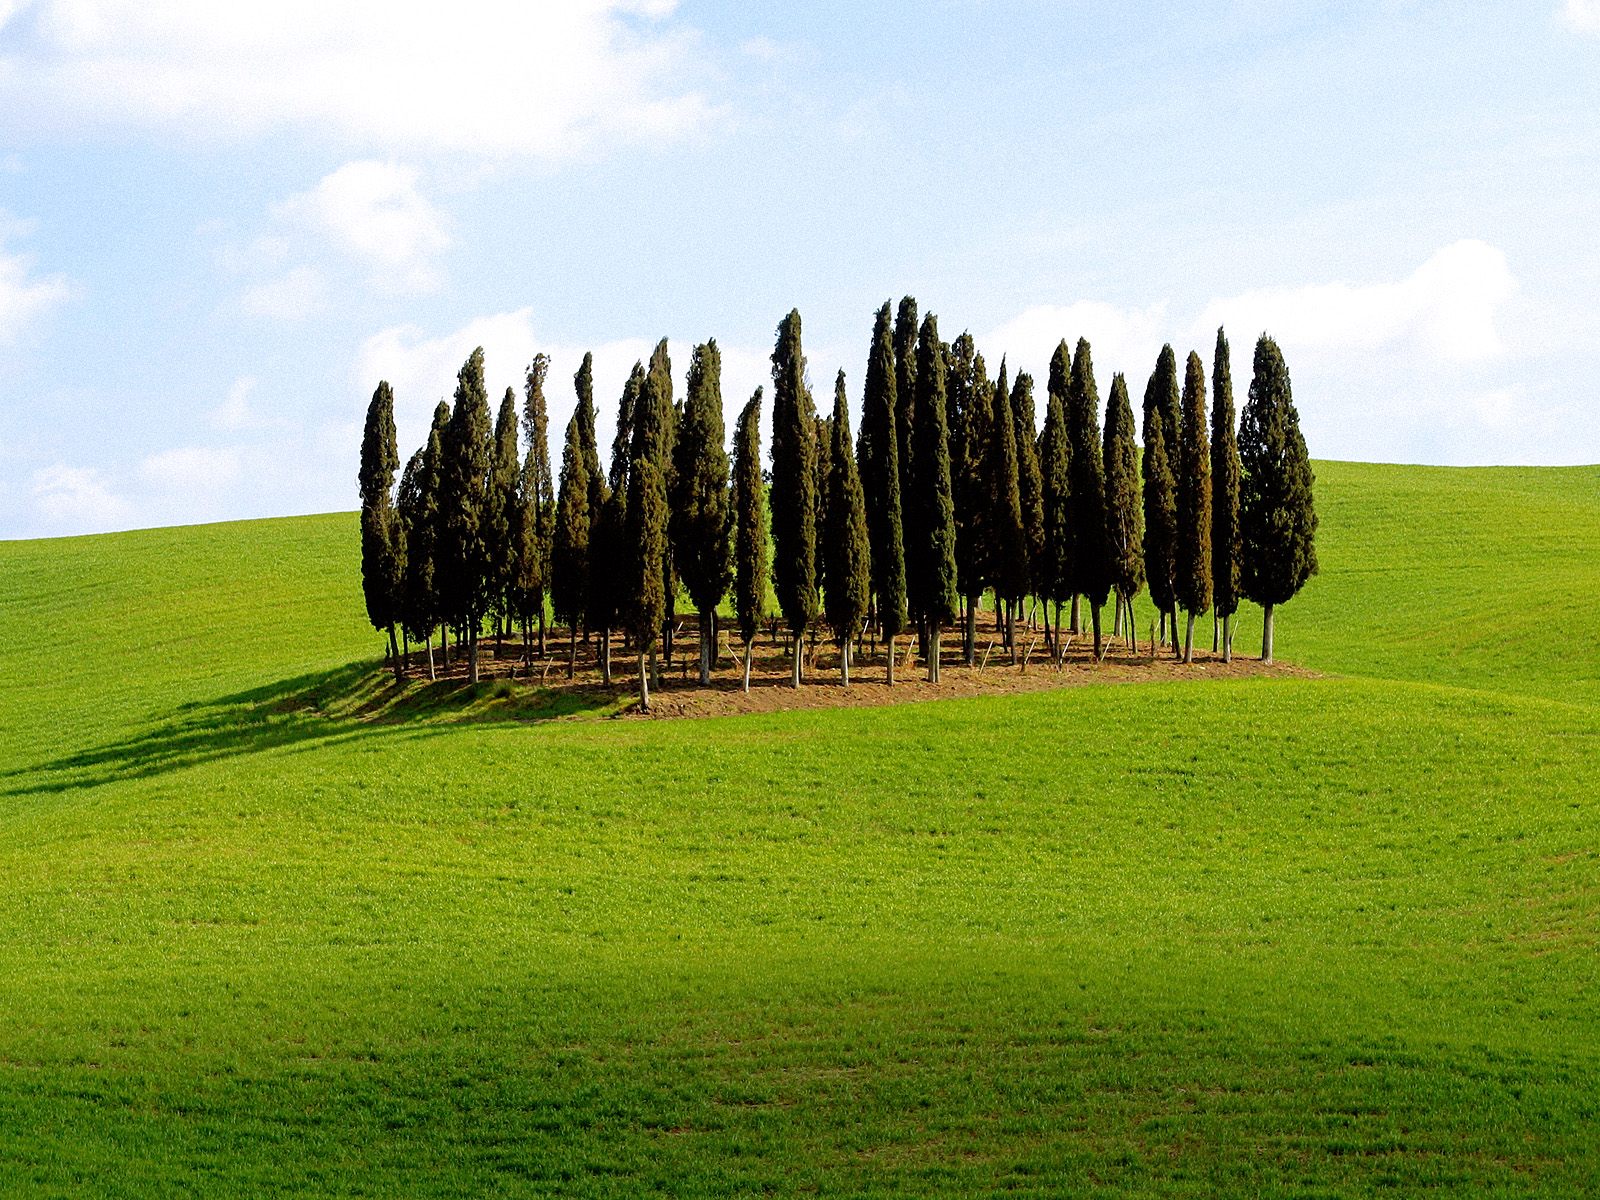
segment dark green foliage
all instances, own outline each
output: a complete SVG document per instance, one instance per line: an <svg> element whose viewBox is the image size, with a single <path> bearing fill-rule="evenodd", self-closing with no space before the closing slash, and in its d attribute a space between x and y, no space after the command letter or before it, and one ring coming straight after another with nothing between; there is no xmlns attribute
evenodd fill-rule
<svg viewBox="0 0 1600 1200"><path fill-rule="evenodd" d="M1175 599L1185 612L1194 615L1208 611L1211 603L1211 480L1204 369L1199 356L1192 351L1187 357L1181 410L1182 434L1178 455L1177 484L1178 538L1174 579Z"/></svg>
<svg viewBox="0 0 1600 1200"><path fill-rule="evenodd" d="M1043 595L1046 570L1044 522L1044 495L1035 417L1032 375L1022 371L1013 385L1010 398L1018 464L1018 480L1029 575L1027 589Z"/></svg>
<svg viewBox="0 0 1600 1200"><path fill-rule="evenodd" d="M434 594L434 536L438 507L437 485L440 450L439 430L430 430L427 444L412 455L402 475L398 491L397 510L407 551L398 618L409 639L420 642L427 639L437 625L436 602Z"/></svg>
<svg viewBox="0 0 1600 1200"><path fill-rule="evenodd" d="M521 586L525 572L536 572L538 565L531 543L537 526L531 502L521 485L519 459L516 394L509 386L503 396L495 421L485 540L489 555L493 611L509 618L521 614Z"/></svg>
<svg viewBox="0 0 1600 1200"><path fill-rule="evenodd" d="M825 597L829 556L826 551L825 542L829 527L828 507L831 489L830 480L832 465L831 447L832 443L832 420L818 415L813 420L814 437L813 460L816 507L814 522L818 537L815 565L815 585L819 595ZM808 394L808 402L815 407Z"/></svg>
<svg viewBox="0 0 1600 1200"><path fill-rule="evenodd" d="M991 401L994 423L984 475L988 488L988 519L991 580L999 598L1017 602L1028 591L1030 568L1019 483L1019 447L1009 393L1007 368L1004 359Z"/></svg>
<svg viewBox="0 0 1600 1200"><path fill-rule="evenodd" d="M918 340L915 377L916 399L914 498L915 524L907 533L908 572L912 581L912 603L917 614L936 634L938 626L953 620L958 610L955 519L951 475L951 456L946 407L947 396L945 347L939 342L936 317L929 313L922 323Z"/></svg>
<svg viewBox="0 0 1600 1200"><path fill-rule="evenodd" d="M673 505L671 528L675 565L699 613L713 612L727 591L730 571L728 533L730 516L728 487L729 473L720 385L721 358L714 340L695 348L688 374L688 393L676 442Z"/></svg>
<svg viewBox="0 0 1600 1200"><path fill-rule="evenodd" d="M441 538L436 576L447 620L466 631L469 643L469 678L476 683L476 642L478 626L490 603L491 565L485 536L489 518L489 489L493 448L481 346L473 351L460 371L450 419L445 431L441 480Z"/></svg>
<svg viewBox="0 0 1600 1200"><path fill-rule="evenodd" d="M1152 411L1146 425L1143 469L1145 513L1145 569L1152 600L1160 612L1172 613L1174 604L1174 577L1177 531L1176 486L1169 459L1163 419L1159 408Z"/></svg>
<svg viewBox="0 0 1600 1200"><path fill-rule="evenodd" d="M982 354L976 350L969 335L964 333L957 342L956 359L960 365L960 387L952 392L959 400L953 407L952 438L953 483L956 503L958 586L960 594L972 601L981 596L991 583L992 528L990 518L992 491L989 469L994 422L994 393Z"/></svg>
<svg viewBox="0 0 1600 1200"><path fill-rule="evenodd" d="M629 617L637 648L645 652L653 647L666 613L665 581L662 566L667 550L668 507L665 479L656 461L646 455L634 459L630 472L624 557L630 609Z"/></svg>
<svg viewBox="0 0 1600 1200"><path fill-rule="evenodd" d="M1241 418L1238 441L1242 470L1241 504L1242 588L1244 596L1261 605L1283 604L1292 598L1318 569L1315 542L1317 519L1313 502L1313 474L1292 397L1288 370L1277 343L1264 334L1256 345L1253 376L1248 400Z"/></svg>
<svg viewBox="0 0 1600 1200"><path fill-rule="evenodd" d="M1137 436L1125 377L1118 372L1114 377L1108 402L1104 432L1103 461L1105 476L1106 545L1108 570L1112 587L1121 598L1132 599L1144 582L1143 528L1139 473Z"/></svg>
<svg viewBox="0 0 1600 1200"><path fill-rule="evenodd" d="M1064 371L1060 388L1054 386L1057 367L1052 364L1052 385L1048 391L1046 417L1041 435L1040 446L1044 536L1043 567L1037 586L1042 597L1059 603L1070 598L1070 562L1071 532L1069 523L1070 501L1070 443L1066 426L1065 393L1069 370ZM1057 357L1064 357L1065 341L1057 351Z"/></svg>
<svg viewBox="0 0 1600 1200"><path fill-rule="evenodd" d="M359 482L361 497L361 565L364 598L369 619L376 630L388 629L393 644L393 626L400 618L405 556L403 528L396 515L391 493L399 463L393 414L393 392L386 380L377 386L367 412L360 457Z"/></svg>
<svg viewBox="0 0 1600 1200"><path fill-rule="evenodd" d="M844 646L858 635L868 607L870 591L870 554L865 505L859 474L853 455L846 398L845 376L842 370L837 375L834 408L830 424L832 441L825 555L827 562L826 612L836 640Z"/></svg>
<svg viewBox="0 0 1600 1200"><path fill-rule="evenodd" d="M550 585L556 516L556 507L548 438L548 412L544 389L550 362L548 355L536 354L527 371L523 427L529 443L521 478L523 497L524 552L519 568L518 588L519 598L518 611L525 621L543 620L545 597Z"/></svg>
<svg viewBox="0 0 1600 1200"><path fill-rule="evenodd" d="M589 486L588 504L592 522L598 518L603 501L606 482L598 450L596 427L596 408L593 397L592 353L586 352L574 380L579 435Z"/></svg>
<svg viewBox="0 0 1600 1200"><path fill-rule="evenodd" d="M1170 344L1161 349L1156 367L1147 384L1143 410L1144 457L1142 472L1145 526L1145 574L1152 601L1160 613L1172 612L1175 602L1176 499L1172 460L1180 433L1180 407L1175 355ZM1162 442L1162 469L1156 470L1152 463L1153 444L1158 428ZM1162 514L1170 509L1172 525L1170 533L1164 523L1168 518Z"/></svg>
<svg viewBox="0 0 1600 1200"><path fill-rule="evenodd" d="M765 511L765 490L760 457L760 425L763 390L758 387L740 415L735 437L733 463L733 498L735 581L735 614L742 640L748 645L753 642L765 612L765 596L768 567Z"/></svg>
<svg viewBox="0 0 1600 1200"><path fill-rule="evenodd" d="M1105 488L1102 441L1099 417L1100 402L1093 370L1090 344L1080 337L1072 363L1065 414L1069 452L1069 513L1068 592L1087 597L1095 609L1104 604L1110 584L1110 573L1106 545Z"/></svg>
<svg viewBox="0 0 1600 1200"><path fill-rule="evenodd" d="M896 434L898 441L900 487L903 506L910 504L916 493L913 483L913 466L915 451L913 438L916 416L916 380L917 374L918 306L914 297L906 296L899 302L893 333L893 345L896 380ZM914 519L914 515L906 508L902 515L908 523ZM912 568L908 551L907 558L908 579Z"/></svg>
<svg viewBox="0 0 1600 1200"><path fill-rule="evenodd" d="M575 638L578 627L586 618L589 571L590 516L589 507L590 483L579 410L575 411L567 424L551 557L550 593L556 620L566 623Z"/></svg>
<svg viewBox="0 0 1600 1200"><path fill-rule="evenodd" d="M1229 346L1223 330L1219 328L1214 356L1211 431L1212 533L1212 580L1216 612L1225 619L1237 611L1241 592L1240 564L1241 560L1240 503L1242 470L1236 433Z"/></svg>
<svg viewBox="0 0 1600 1200"><path fill-rule="evenodd" d="M906 588L897 409L897 369L890 322L890 304L886 301L877 313L865 379L859 461L870 539L872 579L878 621L886 638L894 638L906 625Z"/></svg>
<svg viewBox="0 0 1600 1200"><path fill-rule="evenodd" d="M633 441L633 426L645 380L645 372L643 363L636 361L626 383L621 397L612 447L608 484L613 492L626 493Z"/></svg>
<svg viewBox="0 0 1600 1200"><path fill-rule="evenodd" d="M675 436L676 415L674 410L672 371L667 340L663 338L653 351L643 378L632 420L631 458L648 457L656 466L664 482L669 485Z"/></svg>
<svg viewBox="0 0 1600 1200"><path fill-rule="evenodd" d="M795 309L779 324L772 359L774 394L771 503L774 581L777 603L794 637L800 638L816 617L818 600L816 582L816 516L815 417L806 385L800 315Z"/></svg>

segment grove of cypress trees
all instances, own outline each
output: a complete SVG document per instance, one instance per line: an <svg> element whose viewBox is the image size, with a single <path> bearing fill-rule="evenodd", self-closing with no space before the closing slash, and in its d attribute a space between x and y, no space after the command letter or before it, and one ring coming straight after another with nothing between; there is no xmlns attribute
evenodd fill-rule
<svg viewBox="0 0 1600 1200"><path fill-rule="evenodd" d="M817 615L816 558L816 521L815 416L806 385L800 314L794 309L779 323L771 367L774 389L771 512L774 551L773 572L777 602L789 627L792 641L792 683L800 687L803 638Z"/></svg>
<svg viewBox="0 0 1600 1200"><path fill-rule="evenodd" d="M536 617L539 624L539 654L542 659L546 653L546 594L549 588L556 516L556 505L548 438L548 412L544 389L550 363L549 356L536 354L527 370L523 425L529 443L521 480L525 520L531 527L524 539L525 561L520 565L519 592L522 598L522 614L526 633L529 617Z"/></svg>
<svg viewBox="0 0 1600 1200"><path fill-rule="evenodd" d="M700 635L700 683L709 684L715 633L715 615L729 584L729 460L724 447L725 435L720 385L721 357L714 339L694 348L688 375L687 394L675 448L674 501L670 525L676 567L697 610Z"/></svg>
<svg viewBox="0 0 1600 1200"><path fill-rule="evenodd" d="M403 668L394 630L400 614L405 558L402 523L397 518L391 493L399 463L393 414L393 392L387 381L380 381L369 404L362 440L358 481L361 497L361 538L363 591L368 616L374 628L388 633L389 653L397 682L402 678Z"/></svg>
<svg viewBox="0 0 1600 1200"><path fill-rule="evenodd" d="M1051 642L1056 662L1061 663L1064 651L1061 635L1061 607L1070 595L1071 567L1070 561L1071 533L1069 521L1070 501L1070 443L1066 426L1064 390L1052 386L1048 391L1046 417L1041 436L1040 450L1044 519L1044 568L1039 585L1042 597L1054 606L1054 634ZM1047 610L1046 621L1050 625L1050 615Z"/></svg>
<svg viewBox="0 0 1600 1200"><path fill-rule="evenodd" d="M767 529L765 517L765 489L760 458L760 424L763 390L758 387L740 415L736 429L732 470L734 538L735 614L744 648L743 688L748 694L754 642L765 610L765 593L767 574Z"/></svg>
<svg viewBox="0 0 1600 1200"><path fill-rule="evenodd" d="M894 685L895 639L906 625L906 579L897 416L897 369L890 322L890 304L886 301L877 314L866 373L863 399L860 470L869 527L873 592L876 599L877 620L886 642L888 684Z"/></svg>
<svg viewBox="0 0 1600 1200"><path fill-rule="evenodd" d="M1019 491L1028 561L1028 584L1025 591L1042 595L1045 564L1044 518L1044 498L1031 374L1021 371L1012 387L1010 399L1017 450Z"/></svg>
<svg viewBox="0 0 1600 1200"><path fill-rule="evenodd" d="M491 604L495 618L496 654L500 650L505 626L523 612L518 588L529 557L527 542L532 536L533 513L524 509L524 496L519 477L516 404L515 390L508 387L503 396L495 421L485 536L491 579Z"/></svg>
<svg viewBox="0 0 1600 1200"><path fill-rule="evenodd" d="M579 411L575 411L567 423L551 556L550 593L556 619L567 624L570 637L568 679L575 677L579 626L586 618L589 581L589 545L591 525L589 509L590 484Z"/></svg>
<svg viewBox="0 0 1600 1200"><path fill-rule="evenodd" d="M1176 501L1172 471L1180 436L1180 406L1175 354L1169 343L1163 346L1145 392L1142 419L1144 442L1143 484L1146 534L1145 574L1151 597L1160 618L1161 640L1165 644L1168 616L1174 611L1175 549L1175 527L1171 538L1166 537L1155 509L1170 506L1175 516ZM1163 474L1151 470L1152 439L1157 425L1155 417L1159 417L1166 469ZM1171 635L1173 648L1177 646L1175 623Z"/></svg>
<svg viewBox="0 0 1600 1200"><path fill-rule="evenodd" d="M1125 623L1131 648L1137 653L1137 641L1132 602L1144 580L1143 535L1137 436L1125 377L1118 372L1114 377L1107 405L1103 451L1105 482L1106 548L1109 577L1119 605L1119 627Z"/></svg>
<svg viewBox="0 0 1600 1200"><path fill-rule="evenodd" d="M1242 471L1235 427L1235 412L1231 381L1230 351L1223 329L1219 327L1213 364L1213 389L1211 423L1212 532L1211 538L1214 609L1222 624L1220 645L1224 662L1231 662L1232 622L1241 594L1240 492Z"/></svg>
<svg viewBox="0 0 1600 1200"><path fill-rule="evenodd" d="M994 421L987 460L981 473L988 484L988 514L990 575L999 602L1004 604L1006 617L1005 642L1014 662L1017 654L1015 636L1016 610L1028 588L1030 568L1020 489L1019 446L1009 393L1006 364L1003 359L999 377L992 394L991 409Z"/></svg>
<svg viewBox="0 0 1600 1200"><path fill-rule="evenodd" d="M1069 554L1070 590L1089 601L1096 662L1102 657L1101 611L1111 586L1106 541L1105 492L1102 438L1099 417L1100 404L1088 340L1080 338L1076 346L1068 392L1066 417L1069 452L1070 503L1069 514L1070 549Z"/></svg>
<svg viewBox="0 0 1600 1200"><path fill-rule="evenodd" d="M650 708L650 669L646 656L653 660L656 639L665 619L666 608L664 563L667 550L668 505L665 480L656 459L642 454L634 459L629 472L625 559L631 611L630 615L638 658L640 706L647 713Z"/></svg>
<svg viewBox="0 0 1600 1200"><path fill-rule="evenodd" d="M929 637L928 680L937 683L940 678L940 638L943 624L954 620L958 607L955 518L951 479L950 445L946 409L946 352L939 340L936 317L930 313L923 321L919 334L916 362L915 447L915 528L907 537L908 560L916 562L912 599Z"/></svg>
<svg viewBox="0 0 1600 1200"><path fill-rule="evenodd" d="M858 470L854 459L848 414L844 371L839 370L836 381L835 400L831 423L832 436L829 503L826 508L828 524L825 546L827 588L825 592L827 618L841 649L842 684L848 688L852 647L867 611L870 594L870 551L864 499Z"/></svg>
<svg viewBox="0 0 1600 1200"><path fill-rule="evenodd" d="M1168 620L1175 625L1173 573L1176 553L1177 529L1176 484L1168 455L1163 416L1159 408L1152 411L1146 425L1143 471L1144 477L1145 522L1144 545L1146 573L1153 601Z"/></svg>
<svg viewBox="0 0 1600 1200"><path fill-rule="evenodd" d="M1192 662L1194 616L1205 613L1211 605L1211 479L1204 369L1199 356L1191 351L1187 358L1181 409L1182 433L1178 457L1177 483L1178 538L1174 582L1175 598L1187 615L1183 656L1184 663Z"/></svg>
<svg viewBox="0 0 1600 1200"><path fill-rule="evenodd" d="M1243 595L1263 606L1263 662L1273 662L1274 607L1291 599L1318 569L1314 540L1317 523L1312 494L1314 478L1293 400L1288 370L1276 341L1263 334L1256 345L1249 397L1241 418L1238 440L1242 471L1240 515L1241 533L1241 578Z"/></svg>
<svg viewBox="0 0 1600 1200"><path fill-rule="evenodd" d="M481 623L490 602L492 581L486 533L490 517L489 491L492 451L492 437L481 347L476 348L460 370L451 414L444 441L441 492L441 590L448 618L464 631L468 642L468 682L478 683L478 640Z"/></svg>

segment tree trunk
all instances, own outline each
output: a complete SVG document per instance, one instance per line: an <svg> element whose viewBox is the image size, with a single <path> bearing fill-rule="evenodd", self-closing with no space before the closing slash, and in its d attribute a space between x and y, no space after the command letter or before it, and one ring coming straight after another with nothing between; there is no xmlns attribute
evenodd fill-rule
<svg viewBox="0 0 1600 1200"><path fill-rule="evenodd" d="M1183 656L1183 663L1188 664L1192 663L1193 632L1195 614L1191 611L1186 614L1186 625Z"/></svg>
<svg viewBox="0 0 1600 1200"><path fill-rule="evenodd" d="M931 629L929 641L928 668L928 681L934 683L939 683L941 639L942 630L940 625L930 622Z"/></svg>
<svg viewBox="0 0 1600 1200"><path fill-rule="evenodd" d="M1214 606L1212 610L1213 620L1213 641L1212 652L1214 655L1218 652L1219 646L1219 631L1220 621L1219 614Z"/></svg>
<svg viewBox="0 0 1600 1200"><path fill-rule="evenodd" d="M964 657L965 665L971 667L975 665L976 619L977 606L975 597L968 597L967 605L964 644Z"/></svg>
<svg viewBox="0 0 1600 1200"><path fill-rule="evenodd" d="M610 653L611 631L609 626L605 626L599 632L600 641L599 645L603 685L607 687L612 686L611 657Z"/></svg>
<svg viewBox="0 0 1600 1200"><path fill-rule="evenodd" d="M425 638L428 658L428 668L430 681L436 681L437 677L433 649L431 633Z"/></svg>
<svg viewBox="0 0 1600 1200"><path fill-rule="evenodd" d="M450 663L449 650L448 624L442 623L439 630L440 636L440 652L441 664L447 671Z"/></svg>
<svg viewBox="0 0 1600 1200"><path fill-rule="evenodd" d="M1222 618L1221 650L1223 663L1231 663L1232 619L1232 613Z"/></svg>
<svg viewBox="0 0 1600 1200"><path fill-rule="evenodd" d="M887 686L894 687L895 660L895 640L893 636L886 635L885 640L887 655Z"/></svg>
<svg viewBox="0 0 1600 1200"><path fill-rule="evenodd" d="M653 644L648 653L648 663L651 686L657 690L660 690L660 672L656 649Z"/></svg>
<svg viewBox="0 0 1600 1200"><path fill-rule="evenodd" d="M474 621L473 628L468 629L468 682L475 685L479 682L478 660L479 640L479 634Z"/></svg>
<svg viewBox="0 0 1600 1200"><path fill-rule="evenodd" d="M1006 637L1012 663L1017 663L1018 653L1016 635L1016 621L1018 605L1016 599L1007 603L1007 626Z"/></svg>
<svg viewBox="0 0 1600 1200"><path fill-rule="evenodd" d="M1138 653L1137 644L1136 621L1131 596L1122 597L1126 613L1127 630L1130 652L1135 655Z"/></svg>
<svg viewBox="0 0 1600 1200"><path fill-rule="evenodd" d="M699 681L702 686L709 686L712 653L713 625L713 613L704 610L699 616L701 634L700 639L700 670Z"/></svg>
<svg viewBox="0 0 1600 1200"><path fill-rule="evenodd" d="M569 679L575 679L577 653L579 641L578 629L574 626L569 629L569 666L568 675Z"/></svg>
<svg viewBox="0 0 1600 1200"><path fill-rule="evenodd" d="M803 633L795 632L792 636L791 652L792 656L791 670L792 674L792 686L797 690L802 684L802 672L801 657L803 649Z"/></svg>
<svg viewBox="0 0 1600 1200"><path fill-rule="evenodd" d="M1122 636L1123 620L1123 607L1121 594L1114 591L1113 595L1115 599L1113 620L1112 637L1116 638Z"/></svg>
<svg viewBox="0 0 1600 1200"><path fill-rule="evenodd" d="M649 676L650 672L646 660L646 652L641 648L638 653L639 686L641 711L646 712L650 711L650 689Z"/></svg>
<svg viewBox="0 0 1600 1200"><path fill-rule="evenodd" d="M546 616L541 602L539 617L539 656L541 660L545 658L547 654L546 645Z"/></svg>
<svg viewBox="0 0 1600 1200"><path fill-rule="evenodd" d="M743 690L747 695L750 689L750 680L753 652L754 638L745 643L745 650L743 668Z"/></svg>
<svg viewBox="0 0 1600 1200"><path fill-rule="evenodd" d="M847 638L841 643L841 659L842 683L845 688L849 688L850 680L850 668L852 644L851 640Z"/></svg>
<svg viewBox="0 0 1600 1200"><path fill-rule="evenodd" d="M1090 607L1094 644L1094 656L1097 663L1103 659L1101 624L1101 610L1099 604L1094 604L1091 599Z"/></svg>
<svg viewBox="0 0 1600 1200"><path fill-rule="evenodd" d="M1273 664L1273 633L1274 605L1268 603L1264 606L1263 629L1263 648L1261 661L1266 664Z"/></svg>
<svg viewBox="0 0 1600 1200"><path fill-rule="evenodd" d="M390 654L393 664L395 679L397 683L403 681L403 667L396 640L395 626L391 623L388 627L388 634L390 650Z"/></svg>
<svg viewBox="0 0 1600 1200"><path fill-rule="evenodd" d="M1062 605L1060 601L1056 601L1054 624L1055 631L1054 642L1054 654L1056 665L1060 666L1064 658L1061 640Z"/></svg>
<svg viewBox="0 0 1600 1200"><path fill-rule="evenodd" d="M1081 632L1080 615L1080 597L1077 593L1071 597L1070 614L1070 623L1069 632L1075 635Z"/></svg>

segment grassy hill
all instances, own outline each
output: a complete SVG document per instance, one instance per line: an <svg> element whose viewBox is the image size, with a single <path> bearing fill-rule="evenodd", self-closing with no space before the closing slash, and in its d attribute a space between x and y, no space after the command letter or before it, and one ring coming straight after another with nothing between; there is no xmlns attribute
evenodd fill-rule
<svg viewBox="0 0 1600 1200"><path fill-rule="evenodd" d="M0 1192L48 1194L649 1195L994 1193L1116 1195L1586 1194L1600 1188L1600 658L1580 618L1600 586L1600 469L1470 471L1319 463L1322 575L1279 616L1279 654L1327 673L1325 678L1163 684L693 722L365 724L282 701L348 689L380 650L360 611L354 519L339 515L0 546L0 1006Z"/></svg>

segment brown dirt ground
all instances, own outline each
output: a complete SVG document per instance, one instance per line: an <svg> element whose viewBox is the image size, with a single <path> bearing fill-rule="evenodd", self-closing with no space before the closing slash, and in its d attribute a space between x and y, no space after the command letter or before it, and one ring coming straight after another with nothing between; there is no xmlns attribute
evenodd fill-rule
<svg viewBox="0 0 1600 1200"><path fill-rule="evenodd" d="M832 707L865 707L966 696L1000 695L1076 686L1251 677L1314 677L1316 673L1288 664L1267 665L1236 650L1231 664L1197 644L1193 663L1186 665L1168 652L1152 655L1144 641L1135 655L1122 639L1107 638L1105 659L1095 664L1089 635L1072 636L1060 669L1043 649L1043 637L1018 626L1019 658L1033 642L1026 664L1014 664L992 628L979 627L976 667L964 666L960 631L945 633L942 643L940 683L928 683L924 663L906 660L915 636L903 635L897 641L896 685L886 686L883 645L853 658L850 687L841 685L838 647L824 642L807 651L804 684L798 691L791 686L787 651L763 631L756 641L749 693L742 691L742 645L724 630L709 687L698 684L698 631L692 618L679 626L670 667L660 652L660 687L652 691L649 714L632 705L623 715L644 719L683 718ZM480 677L537 681L543 687L580 693L600 703L637 692L637 655L612 638L612 688L603 686L593 645L580 643L575 680L566 679L568 642L565 632L552 630L546 640L547 658L535 658L531 670L523 666L521 642L509 637L497 656L492 637L480 641ZM465 654L439 672L441 679L465 679ZM425 660L413 649L413 679Z"/></svg>

